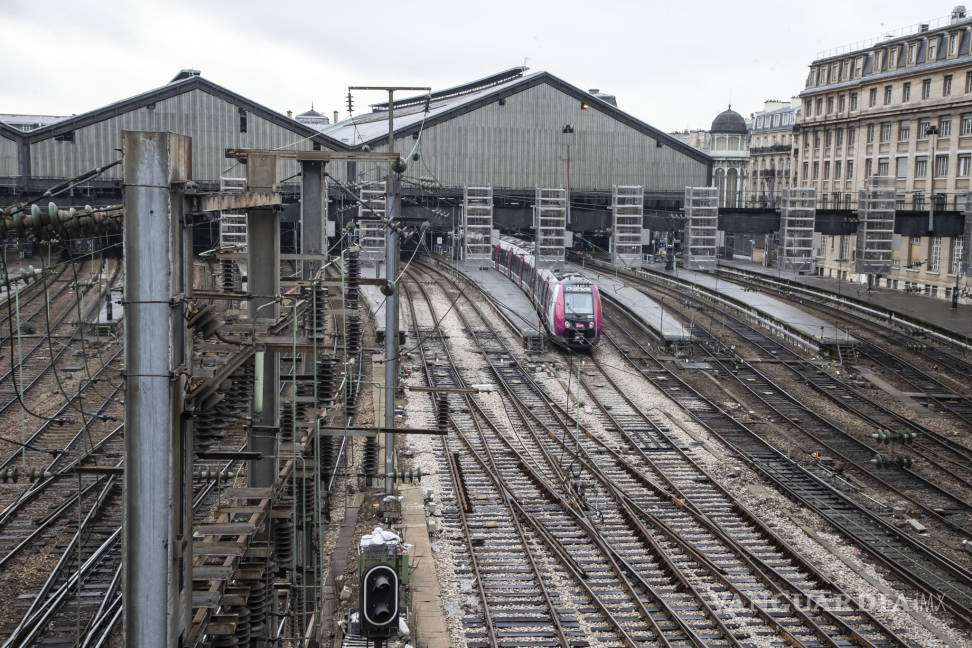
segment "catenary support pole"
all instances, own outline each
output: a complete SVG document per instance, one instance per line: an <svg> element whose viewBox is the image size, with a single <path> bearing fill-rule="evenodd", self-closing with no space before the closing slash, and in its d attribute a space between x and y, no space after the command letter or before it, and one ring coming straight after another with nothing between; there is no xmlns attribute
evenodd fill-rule
<svg viewBox="0 0 972 648"><path fill-rule="evenodd" d="M247 269L249 292L256 296L249 301L250 317L255 320L278 320L281 306L274 296L280 295L280 240L278 215L273 208L260 208L247 211L248 252ZM268 431L279 425L279 353L262 352L262 409L253 412L253 426L248 435L248 449L262 453L265 458L252 461L248 475L248 484L252 487L271 487L276 476L275 458L276 452L276 438ZM272 191L278 182L277 157L273 155L250 154L247 159L247 186L250 191Z"/></svg>
<svg viewBox="0 0 972 648"><path fill-rule="evenodd" d="M190 351L180 304L174 296L187 293L186 240L182 227L185 185L191 166L191 139L173 133L127 132L123 132L125 229L123 235L126 309L125 326L125 448L126 454L124 510L124 644L130 648L167 648L177 646L188 619L191 578L185 577L192 554L188 518L186 471L192 441L182 415L185 377L175 369L188 363Z"/></svg>
<svg viewBox="0 0 972 648"><path fill-rule="evenodd" d="M393 429L395 425L395 397L398 377L399 327L399 292L396 280L399 272L399 237L392 227L386 231L386 277L392 289L386 299L385 308L385 359L384 423L386 428ZM401 203L399 178L397 173L392 172L389 176L386 213L391 223L399 216ZM394 455L394 433L386 433L385 438L385 492L388 496L393 493Z"/></svg>

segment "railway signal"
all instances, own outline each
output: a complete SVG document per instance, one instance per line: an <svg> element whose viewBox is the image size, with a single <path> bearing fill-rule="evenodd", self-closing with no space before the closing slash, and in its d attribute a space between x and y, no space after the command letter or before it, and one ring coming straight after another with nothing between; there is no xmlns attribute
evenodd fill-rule
<svg viewBox="0 0 972 648"><path fill-rule="evenodd" d="M392 566L385 564L378 564L367 570L360 585L361 635L372 638L387 637L398 630L399 602L399 581L397 572Z"/></svg>

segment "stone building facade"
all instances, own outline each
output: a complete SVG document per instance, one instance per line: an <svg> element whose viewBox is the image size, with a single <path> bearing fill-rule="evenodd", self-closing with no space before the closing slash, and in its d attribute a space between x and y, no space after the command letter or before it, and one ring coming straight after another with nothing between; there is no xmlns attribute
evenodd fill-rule
<svg viewBox="0 0 972 648"><path fill-rule="evenodd" d="M897 210L964 210L972 168L972 23L962 7L956 7L951 16L882 40L869 47L826 56L813 62L801 98L802 105L794 136L794 184L818 189L817 209L856 207L857 194L870 176L894 177ZM880 279L881 285L950 298L962 253L962 239L958 236L896 236L893 272ZM820 274L858 281L862 278L853 275L854 235L825 237L816 262Z"/></svg>
<svg viewBox="0 0 972 648"><path fill-rule="evenodd" d="M797 116L800 112L800 100L789 101L767 100L762 111L753 114L750 137L749 160L750 193L747 200L747 206L778 206L780 193L785 188L790 187L793 180L792 166L793 146L793 129Z"/></svg>

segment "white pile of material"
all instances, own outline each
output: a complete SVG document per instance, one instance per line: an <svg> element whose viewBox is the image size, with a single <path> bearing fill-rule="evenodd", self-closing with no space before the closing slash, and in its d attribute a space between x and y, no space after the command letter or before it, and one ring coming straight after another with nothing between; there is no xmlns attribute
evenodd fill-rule
<svg viewBox="0 0 972 648"><path fill-rule="evenodd" d="M372 532L363 536L360 541L360 547L364 547L380 545L392 545L397 546L402 544L401 537L391 531L383 530L381 526L376 526Z"/></svg>

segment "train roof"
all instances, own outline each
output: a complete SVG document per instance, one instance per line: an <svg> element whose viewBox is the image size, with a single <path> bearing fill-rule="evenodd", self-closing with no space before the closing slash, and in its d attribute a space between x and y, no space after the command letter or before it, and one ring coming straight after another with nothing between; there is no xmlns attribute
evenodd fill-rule
<svg viewBox="0 0 972 648"><path fill-rule="evenodd" d="M533 256L535 251L535 243L532 241L527 241L508 234L502 234L498 236L500 242L518 248L522 253ZM581 280L590 283L589 279L573 271L568 270L561 265L543 267L543 269L550 272L559 280Z"/></svg>

